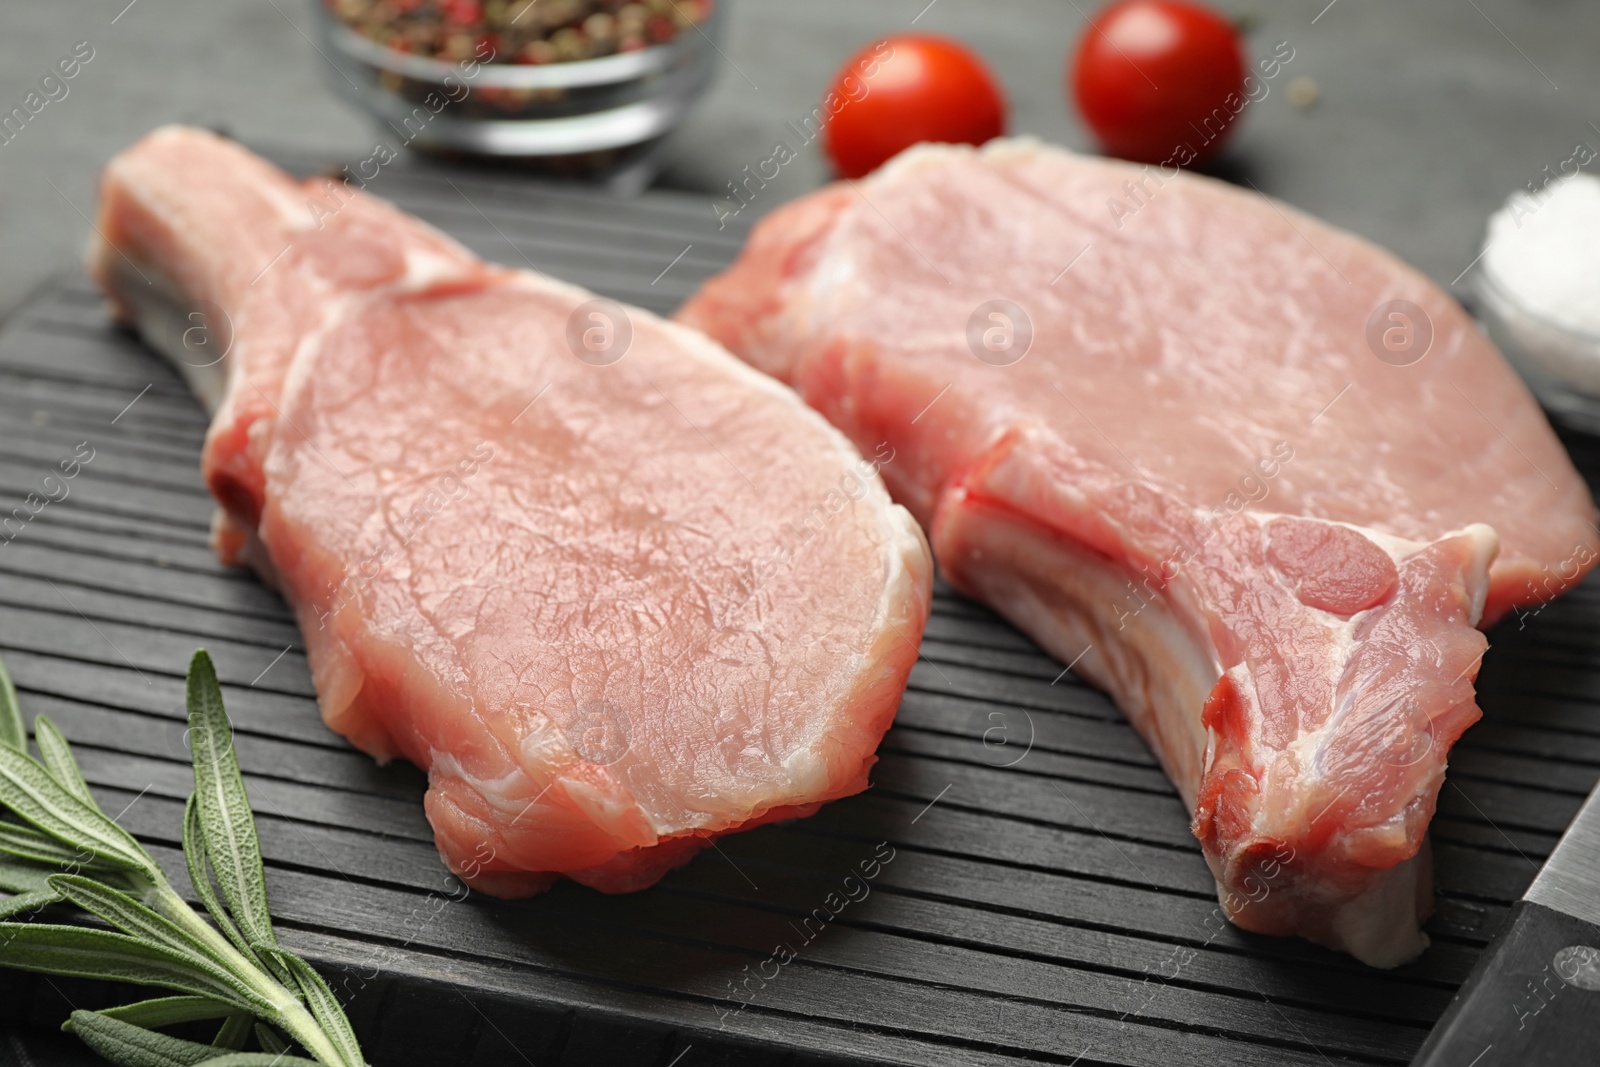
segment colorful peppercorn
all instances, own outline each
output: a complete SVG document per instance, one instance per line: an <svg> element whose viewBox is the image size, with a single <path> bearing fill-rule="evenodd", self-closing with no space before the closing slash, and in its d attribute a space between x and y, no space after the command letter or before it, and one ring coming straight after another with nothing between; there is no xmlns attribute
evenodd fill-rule
<svg viewBox="0 0 1600 1067"><path fill-rule="evenodd" d="M324 0L332 14L353 30L398 51L454 61L468 57L485 41L493 46L495 62L538 64L584 60L666 43L707 19L716 0Z"/></svg>

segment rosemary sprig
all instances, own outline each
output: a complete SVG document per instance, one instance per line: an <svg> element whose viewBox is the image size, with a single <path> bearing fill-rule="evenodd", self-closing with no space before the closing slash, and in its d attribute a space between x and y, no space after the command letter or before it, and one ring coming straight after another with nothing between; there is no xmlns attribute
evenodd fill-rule
<svg viewBox="0 0 1600 1067"><path fill-rule="evenodd" d="M27 753L27 733L11 680L0 664L0 805L16 818L0 822L0 888L15 895L0 901L0 965L52 974L131 982L173 990L175 994L99 1011L75 1011L64 1027L112 1062L127 1067L289 1067L296 1064L366 1067L357 1040L329 985L303 960L278 944L270 918L259 842L214 667L202 649L191 660L187 686L187 713L195 786L186 809L183 844L190 877L212 923L176 894L155 858L98 807L60 730L42 715L34 721L38 760ZM209 1045L160 1034L158 1027L219 1019L218 1036ZM104 926L39 921L32 913L59 904L97 918ZM291 1041L312 1059L290 1056ZM243 1051L252 1038L261 1051Z"/></svg>

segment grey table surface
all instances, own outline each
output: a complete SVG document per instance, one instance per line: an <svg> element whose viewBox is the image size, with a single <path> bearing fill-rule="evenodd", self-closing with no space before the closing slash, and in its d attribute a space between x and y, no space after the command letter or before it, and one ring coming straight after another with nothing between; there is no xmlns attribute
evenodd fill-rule
<svg viewBox="0 0 1600 1067"><path fill-rule="evenodd" d="M1314 0L1222 0L1220 8L1257 19L1249 44L1257 57L1286 40L1295 55L1266 98L1252 107L1217 169L1383 244L1450 285L1476 256L1485 218L1512 190L1540 180L1583 143L1600 148L1600 7L1591 0ZM370 123L331 93L311 45L307 0L8 0L0 12L0 114L18 105L58 58L85 41L94 51L65 98L49 103L16 137L0 145L0 318L74 264L90 228L97 172L109 156L158 124L181 122L220 128L251 144L280 145L345 160L366 155L377 136ZM1081 31L1091 0L731 0L722 71L702 107L672 140L660 184L705 195L709 223L719 191L744 166L769 155L786 122L807 115L831 72L850 51L878 34L910 28L956 36L977 47L1003 80L1011 107L1011 130L1087 151L1092 142L1063 96L1063 61ZM0 1064L90 1062L71 1046L41 1036L0 1035ZM827 181L826 165L812 145L764 193L764 209ZM1291 77L1313 79L1320 99L1309 110L1291 107L1283 90Z"/></svg>

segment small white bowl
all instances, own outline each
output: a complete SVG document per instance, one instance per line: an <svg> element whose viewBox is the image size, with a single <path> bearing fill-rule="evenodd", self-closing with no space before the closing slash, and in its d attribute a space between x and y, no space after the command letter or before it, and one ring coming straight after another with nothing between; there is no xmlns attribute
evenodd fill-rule
<svg viewBox="0 0 1600 1067"><path fill-rule="evenodd" d="M1600 334L1575 329L1529 307L1498 280L1486 262L1477 267L1473 284L1480 302L1480 317L1491 336L1526 381L1542 405L1553 415L1585 432L1600 433Z"/></svg>

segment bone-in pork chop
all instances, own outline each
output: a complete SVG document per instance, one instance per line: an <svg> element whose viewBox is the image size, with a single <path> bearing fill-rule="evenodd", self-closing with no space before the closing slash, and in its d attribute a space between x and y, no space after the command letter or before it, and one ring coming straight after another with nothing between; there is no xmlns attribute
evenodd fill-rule
<svg viewBox="0 0 1600 1067"><path fill-rule="evenodd" d="M226 514L218 541L264 571L297 611L325 721L376 757L404 756L430 772L426 809L446 862L480 889L506 895L537 891L562 874L609 891L643 888L719 833L814 811L821 802L859 791L899 699L925 619L932 563L915 521L889 498L875 470L891 452L867 459L788 389L750 369L699 333L533 274L490 267L436 232L367 196L346 189L330 215L324 182L299 184L235 146L195 130L154 132L108 166L92 268L122 311L193 372L208 350L179 327L190 320L229 348L203 469Z"/></svg>
<svg viewBox="0 0 1600 1067"><path fill-rule="evenodd" d="M1537 406L1498 353L1448 295L1384 252L1248 190L1008 140L984 148L917 147L862 183L832 187L779 210L760 225L737 265L703 289L679 315L794 387L858 443L887 441L897 452L887 483L928 528L938 562L953 584L987 601L1113 696L1157 754L1188 805L1227 913L1247 929L1304 936L1386 966L1419 953L1432 893L1425 838L1451 743L1479 716L1472 687L1486 642L1477 628L1518 605L1546 600L1574 583L1596 558L1593 503Z"/></svg>

